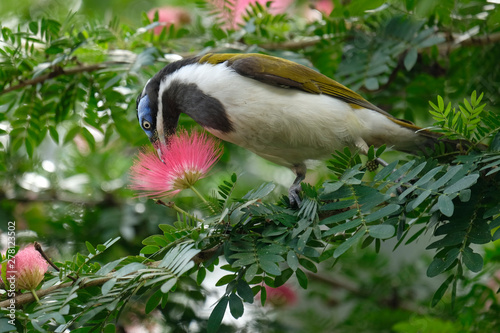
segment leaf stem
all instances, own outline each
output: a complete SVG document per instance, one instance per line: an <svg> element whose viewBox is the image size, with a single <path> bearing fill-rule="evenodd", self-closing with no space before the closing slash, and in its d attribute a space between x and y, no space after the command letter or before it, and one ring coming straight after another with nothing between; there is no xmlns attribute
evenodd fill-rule
<svg viewBox="0 0 500 333"><path fill-rule="evenodd" d="M30 289L30 291L33 296L38 304L41 305L40 300L35 290L33 289L34 288Z"/></svg>
<svg viewBox="0 0 500 333"><path fill-rule="evenodd" d="M202 200L205 205L209 207L209 209L213 212L211 213L215 213L215 211L214 210L210 204L196 188L192 185L190 185L190 189Z"/></svg>
<svg viewBox="0 0 500 333"><path fill-rule="evenodd" d="M167 202L167 203L163 201L158 199L159 200L155 200L156 203L173 209L179 213L186 216L190 218L201 222L202 220L187 212L175 204L175 203L171 201Z"/></svg>

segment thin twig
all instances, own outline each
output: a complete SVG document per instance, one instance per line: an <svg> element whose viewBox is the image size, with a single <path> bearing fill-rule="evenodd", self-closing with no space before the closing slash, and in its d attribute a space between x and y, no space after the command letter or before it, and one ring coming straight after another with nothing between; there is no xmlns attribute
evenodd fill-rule
<svg viewBox="0 0 500 333"><path fill-rule="evenodd" d="M188 217L194 220L201 222L202 220L191 214L190 214L181 208L177 206L174 202L170 201L169 202L165 202L159 199L156 199L154 200L156 204L159 204L169 208L173 209L179 213Z"/></svg>
<svg viewBox="0 0 500 333"><path fill-rule="evenodd" d="M51 266L57 271L60 272L60 268L56 266L46 254L43 250L41 244L37 242L34 242L34 247L50 265ZM77 278L74 277L70 275L66 275L66 277L67 277L75 282L77 281Z"/></svg>

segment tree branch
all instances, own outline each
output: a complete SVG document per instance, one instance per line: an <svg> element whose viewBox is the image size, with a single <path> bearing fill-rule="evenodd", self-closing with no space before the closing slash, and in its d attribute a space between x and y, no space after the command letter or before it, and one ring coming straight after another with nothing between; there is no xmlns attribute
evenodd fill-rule
<svg viewBox="0 0 500 333"><path fill-rule="evenodd" d="M461 46L475 46L492 44L500 42L500 32L491 34L477 37L472 37L461 40L458 36L452 40L439 45L438 46L440 51L452 50ZM306 47L313 46L318 43L322 40L326 38L333 38L333 36L322 36L324 37L314 36L316 37L303 38L305 39L288 41L280 43L268 43L260 44L259 46L264 49L281 50L298 50L302 49Z"/></svg>
<svg viewBox="0 0 500 333"><path fill-rule="evenodd" d="M39 76L35 78L23 81L16 85L11 86L1 91L0 90L0 95L1 95L29 86L38 84L50 79L63 75L71 75L86 72L90 72L106 68L108 63L102 63L90 65L73 67L65 69L59 66L55 67L51 72L44 75Z"/></svg>
<svg viewBox="0 0 500 333"><path fill-rule="evenodd" d="M57 285L44 289L40 289L36 291L37 296L40 298L44 296L52 293L60 289L72 286L74 282L68 282ZM16 309L23 305L35 301L33 294L29 292L18 295L15 298L15 303ZM110 280L113 277L104 277L99 279L95 279L87 282L83 282L79 288L86 288L94 286L99 286ZM11 304L11 300L10 298L1 302L0 303L0 307L5 308Z"/></svg>
<svg viewBox="0 0 500 333"><path fill-rule="evenodd" d="M279 43L265 43L258 46L265 49L280 50L299 50L311 46L313 46L319 42L326 37L320 37L316 36L314 37L310 37L299 40L295 40L287 41ZM327 38L330 38L330 36L326 36Z"/></svg>
<svg viewBox="0 0 500 333"><path fill-rule="evenodd" d="M197 254L191 259L195 264L199 264L208 260L219 250L222 245L216 246L202 251ZM89 281L85 282L85 278L79 282L79 289L97 286L101 286L108 281L114 277L110 275L101 278L93 279ZM68 282L57 285L44 289L40 289L35 292L39 298L52 293L60 289L72 286L75 282ZM35 301L33 294L29 292L17 295L14 299L15 299L14 305L18 308L23 305L28 304ZM11 298L9 298L0 302L0 308L4 308L8 307L11 303ZM160 261L150 262L148 266L155 267L159 265ZM68 276L69 278L73 277Z"/></svg>
<svg viewBox="0 0 500 333"><path fill-rule="evenodd" d="M98 64L77 66L75 67L65 69L59 66L55 68L49 73L32 79L21 81L19 84L11 86L1 91L0 94L1 95L29 86L38 84L50 79L63 75L72 75L85 72L91 72L105 68L114 62L107 62ZM493 44L500 42L500 32L487 35L476 37L472 37L457 41L455 41L460 38L438 45L439 50L443 52L449 51L457 48L461 46L473 46ZM262 49L281 50L299 50L311 46L313 46L325 38L325 36L319 37L315 36L297 40L286 41L281 43L266 43L259 45ZM195 55L190 53L185 55ZM328 39L331 36L326 36Z"/></svg>

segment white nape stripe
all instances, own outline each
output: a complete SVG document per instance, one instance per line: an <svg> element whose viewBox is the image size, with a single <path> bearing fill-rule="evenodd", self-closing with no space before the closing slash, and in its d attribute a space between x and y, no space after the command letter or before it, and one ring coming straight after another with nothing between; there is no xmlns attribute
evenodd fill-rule
<svg viewBox="0 0 500 333"><path fill-rule="evenodd" d="M164 130L163 121L163 115L161 101L159 104L159 108L157 114L156 123L156 127L158 138L159 139L161 144L164 145L166 144L165 134Z"/></svg>
<svg viewBox="0 0 500 333"><path fill-rule="evenodd" d="M162 97L162 93L161 86L159 90L158 101L158 107L156 121L156 127L158 138L161 144L164 145L166 144L165 134L164 130L163 121L163 111L162 100L161 95ZM149 84L149 79L148 82Z"/></svg>

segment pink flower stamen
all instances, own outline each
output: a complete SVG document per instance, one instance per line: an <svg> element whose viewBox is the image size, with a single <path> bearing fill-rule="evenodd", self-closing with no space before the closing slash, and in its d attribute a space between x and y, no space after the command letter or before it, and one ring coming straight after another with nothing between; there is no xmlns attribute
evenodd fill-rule
<svg viewBox="0 0 500 333"><path fill-rule="evenodd" d="M222 150L217 140L207 136L206 134L194 132L191 135L183 130L178 136L172 136L166 146L158 143L155 147L157 151L161 152L161 160L155 151L143 151L138 154L138 158L134 163L131 169L130 176L132 183L130 187L139 192L139 196L157 197L166 196L172 196L178 193L184 189L190 188L199 180L204 178L222 154Z"/></svg>

